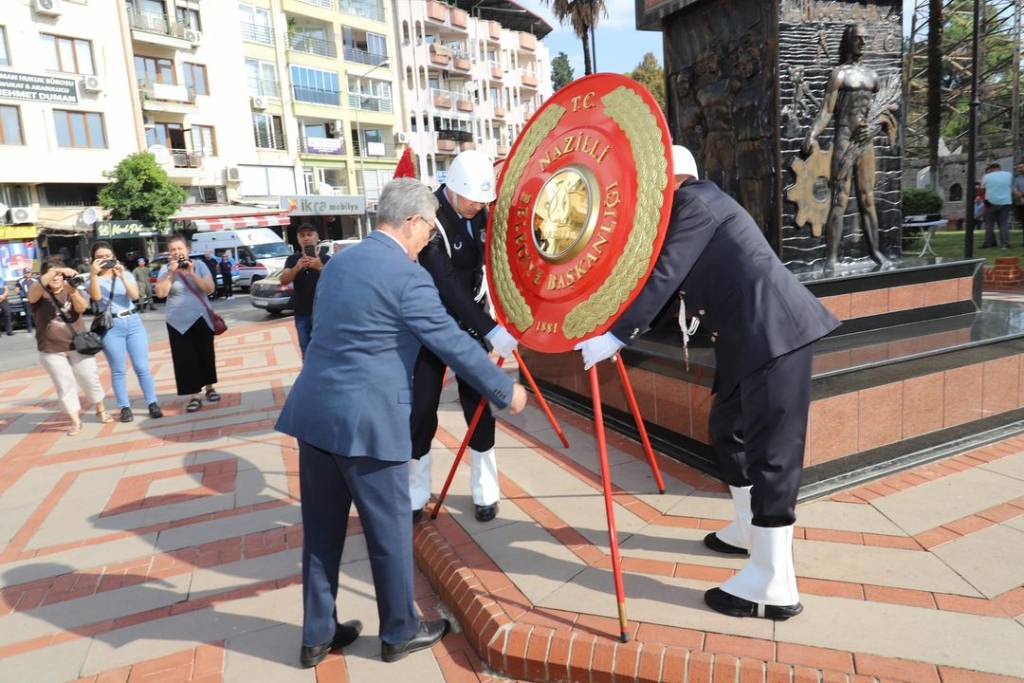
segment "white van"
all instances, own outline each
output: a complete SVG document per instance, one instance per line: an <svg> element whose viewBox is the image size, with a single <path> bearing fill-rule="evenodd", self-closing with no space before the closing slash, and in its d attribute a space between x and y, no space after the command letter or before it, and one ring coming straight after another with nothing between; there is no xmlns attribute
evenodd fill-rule
<svg viewBox="0 0 1024 683"><path fill-rule="evenodd" d="M192 239L192 254L213 253L218 259L223 250L229 250L238 265L239 275L234 279L234 284L244 289L250 288L253 283L284 267L285 260L292 250L272 229L264 227L233 229L197 232Z"/></svg>

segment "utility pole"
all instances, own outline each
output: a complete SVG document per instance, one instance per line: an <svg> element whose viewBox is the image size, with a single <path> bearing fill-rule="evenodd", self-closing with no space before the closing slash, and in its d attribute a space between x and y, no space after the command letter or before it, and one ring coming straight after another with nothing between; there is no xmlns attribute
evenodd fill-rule
<svg viewBox="0 0 1024 683"><path fill-rule="evenodd" d="M977 118L980 105L979 93L980 85L980 37L981 15L981 0L973 0L972 53L972 74L971 97L969 113L969 127L967 173L967 187L964 195L965 199L965 234L964 255L966 259L974 256L974 231L975 225L974 208L976 173L977 136L978 132Z"/></svg>
<svg viewBox="0 0 1024 683"><path fill-rule="evenodd" d="M930 0L929 11L927 58L928 79L927 94L927 131L929 154L929 185L932 190L937 190L939 186L939 160L938 149L941 130L942 62L943 23L943 12L944 0Z"/></svg>

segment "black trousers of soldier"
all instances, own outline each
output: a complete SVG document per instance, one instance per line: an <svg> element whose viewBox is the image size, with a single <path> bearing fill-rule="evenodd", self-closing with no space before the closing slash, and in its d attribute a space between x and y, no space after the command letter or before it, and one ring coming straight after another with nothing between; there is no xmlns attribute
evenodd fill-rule
<svg viewBox="0 0 1024 683"><path fill-rule="evenodd" d="M427 454L438 427L437 415L446 367L443 361L424 347L418 356L414 371L413 386L413 402L411 414L411 433L413 448L412 457L418 459ZM484 412L468 445L474 450L483 452L494 447L495 423L489 403L485 403ZM478 392L461 378L457 377L458 394L467 425L470 423L481 398Z"/></svg>
<svg viewBox="0 0 1024 683"><path fill-rule="evenodd" d="M710 414L710 431L723 479L731 486L740 487L751 486L752 524L763 527L789 526L795 522L795 508L802 472L810 396L812 351L810 344L772 360L744 379L728 396L716 395Z"/></svg>

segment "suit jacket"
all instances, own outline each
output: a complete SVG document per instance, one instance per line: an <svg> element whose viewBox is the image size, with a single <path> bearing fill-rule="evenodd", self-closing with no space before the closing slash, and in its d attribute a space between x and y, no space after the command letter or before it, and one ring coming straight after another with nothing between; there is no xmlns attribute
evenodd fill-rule
<svg viewBox="0 0 1024 683"><path fill-rule="evenodd" d="M696 316L714 344L716 360L714 391L728 396L743 378L775 358L822 338L840 324L780 261L747 211L710 181L689 181L675 192L668 233L651 276L641 293L611 329L612 334L627 343L639 337L671 297L679 292L688 314Z"/></svg>
<svg viewBox="0 0 1024 683"><path fill-rule="evenodd" d="M481 339L494 329L496 323L486 312L484 303L473 300L483 283L484 248L487 217L484 209L471 221L473 236L467 230L466 219L459 216L448 200L443 185L434 193L440 204L437 216L445 231L451 250L450 257L441 236L437 236L419 253L418 262L430 273L446 308L459 325L476 337Z"/></svg>
<svg viewBox="0 0 1024 683"><path fill-rule="evenodd" d="M422 345L426 345L489 400L501 407L507 406L512 396L513 381L492 362L480 345L458 327L442 305L429 273L410 260L400 245L389 236L375 231L366 239L331 259L321 274L313 309L314 334L301 371L283 407L276 429L324 450L346 457L364 456L385 461L407 461L411 455L410 420L413 369Z"/></svg>

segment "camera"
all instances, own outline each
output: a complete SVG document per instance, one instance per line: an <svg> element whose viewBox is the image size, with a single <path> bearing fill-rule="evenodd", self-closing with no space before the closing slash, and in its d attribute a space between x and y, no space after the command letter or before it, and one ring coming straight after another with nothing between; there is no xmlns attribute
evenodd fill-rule
<svg viewBox="0 0 1024 683"><path fill-rule="evenodd" d="M101 262L101 268L105 270L111 269L115 267L118 262L114 259L108 259Z"/></svg>
<svg viewBox="0 0 1024 683"><path fill-rule="evenodd" d="M179 269L186 268L189 264L189 260L186 258L179 258L177 262L178 266Z"/></svg>
<svg viewBox="0 0 1024 683"><path fill-rule="evenodd" d="M77 274L70 278L69 282L72 286L76 288L80 287L84 285L84 279L81 274Z"/></svg>

